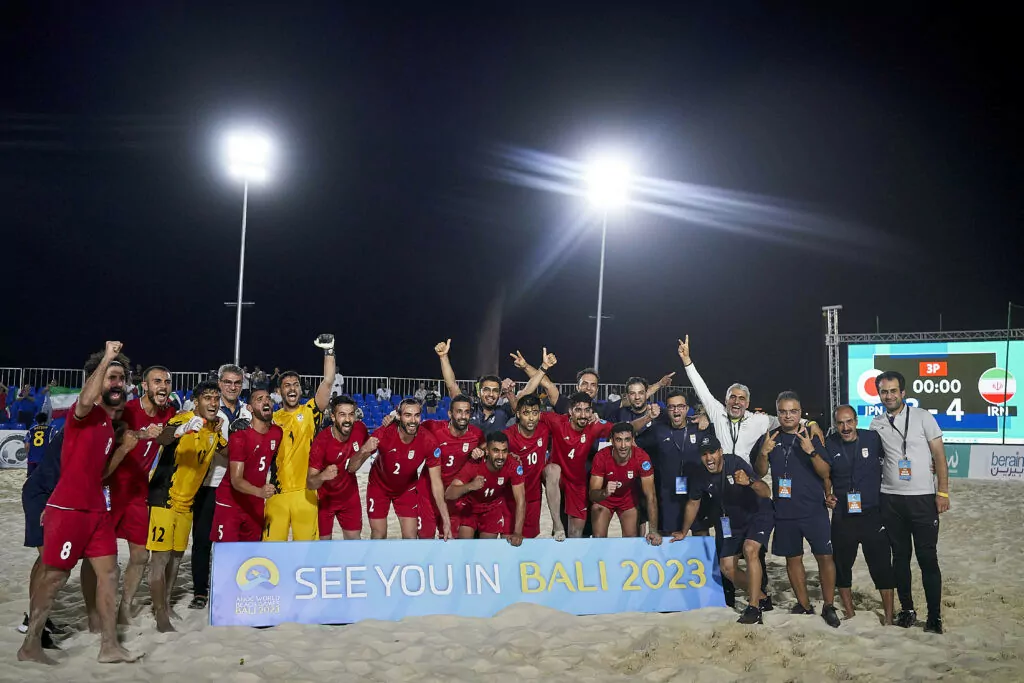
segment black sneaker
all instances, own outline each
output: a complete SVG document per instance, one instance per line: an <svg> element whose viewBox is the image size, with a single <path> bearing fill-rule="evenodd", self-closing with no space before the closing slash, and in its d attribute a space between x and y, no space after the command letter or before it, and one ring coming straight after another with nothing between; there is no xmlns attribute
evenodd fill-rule
<svg viewBox="0 0 1024 683"><path fill-rule="evenodd" d="M759 611L764 612L773 611L774 607L773 606L772 599L770 595L769 595L762 598L759 602Z"/></svg>
<svg viewBox="0 0 1024 683"><path fill-rule="evenodd" d="M833 604L828 604L823 606L821 616L828 625L834 628L839 628L841 621Z"/></svg>
<svg viewBox="0 0 1024 683"><path fill-rule="evenodd" d="M44 632L48 631L49 632L56 635L64 635L67 630L63 627L58 627L48 618L44 627ZM24 618L22 623L17 628L18 632L23 634L28 632L29 618L26 612L24 614Z"/></svg>
<svg viewBox="0 0 1024 683"><path fill-rule="evenodd" d="M928 616L924 630L926 632L940 634L940 635L944 633L942 619L938 617L930 615Z"/></svg>
<svg viewBox="0 0 1024 683"><path fill-rule="evenodd" d="M791 607L790 613L794 615L814 615L815 611L813 606L806 608L801 605L802 604L797 603L792 609Z"/></svg>
<svg viewBox="0 0 1024 683"><path fill-rule="evenodd" d="M916 611L912 609L910 610L901 610L897 615L894 621L897 626L904 628L912 628L917 622Z"/></svg>
<svg viewBox="0 0 1024 683"><path fill-rule="evenodd" d="M203 595L195 595L191 601L188 606L188 609L198 610L206 608L208 603L208 597Z"/></svg>
<svg viewBox="0 0 1024 683"><path fill-rule="evenodd" d="M737 623L750 625L757 624L763 624L761 610L749 604L738 619Z"/></svg>
<svg viewBox="0 0 1024 683"><path fill-rule="evenodd" d="M56 650L60 649L58 645L54 642L49 632L44 630L41 636L41 644L44 649Z"/></svg>

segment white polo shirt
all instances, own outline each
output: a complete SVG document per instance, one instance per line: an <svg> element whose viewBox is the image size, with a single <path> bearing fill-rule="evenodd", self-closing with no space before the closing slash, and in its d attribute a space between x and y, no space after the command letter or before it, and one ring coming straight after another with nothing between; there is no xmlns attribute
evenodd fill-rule
<svg viewBox="0 0 1024 683"><path fill-rule="evenodd" d="M730 418L724 404L717 400L711 392L696 369L693 362L684 369L699 399L704 406L707 415L715 430L715 434L722 446L724 453L732 453L750 463L750 453L759 438L769 431L778 427L778 417L760 413L745 412L743 417L735 421Z"/></svg>
<svg viewBox="0 0 1024 683"><path fill-rule="evenodd" d="M932 456L929 444L933 439L942 437L942 433L933 415L926 410L904 404L900 412L890 421L888 414L876 416L870 424L870 429L880 435L885 455L883 465L881 492L886 494L905 495L935 495L936 489ZM899 460L910 460L910 481L900 478Z"/></svg>

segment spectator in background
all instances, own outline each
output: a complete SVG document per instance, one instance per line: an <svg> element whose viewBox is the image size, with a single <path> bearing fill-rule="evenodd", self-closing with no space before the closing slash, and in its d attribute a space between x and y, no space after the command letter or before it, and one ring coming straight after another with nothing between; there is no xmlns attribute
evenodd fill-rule
<svg viewBox="0 0 1024 683"><path fill-rule="evenodd" d="M276 392L280 386L281 380L281 372L279 367L275 366L273 374L269 377L269 387L272 393L272 394ZM281 401L277 400L274 402L278 403Z"/></svg>
<svg viewBox="0 0 1024 683"><path fill-rule="evenodd" d="M243 366L242 369L243 373L242 380L242 390L241 397L243 401L247 400L249 395L251 383L252 375L248 370L247 366Z"/></svg>
<svg viewBox="0 0 1024 683"><path fill-rule="evenodd" d="M7 409L8 387L0 382L0 420L7 421L8 417L7 413Z"/></svg>
<svg viewBox="0 0 1024 683"><path fill-rule="evenodd" d="M376 392L376 397L378 401L383 402L390 402L391 397L392 393L390 389L386 384L382 383L379 387Z"/></svg>
<svg viewBox="0 0 1024 683"><path fill-rule="evenodd" d="M336 372L334 376L333 383L331 389L332 393L339 396L344 394L344 378L340 372Z"/></svg>
<svg viewBox="0 0 1024 683"><path fill-rule="evenodd" d="M19 393L18 399L11 406L10 413L11 417L15 422L27 425L32 425L34 416L39 412L39 405L36 400L32 395L30 385L24 384Z"/></svg>
<svg viewBox="0 0 1024 683"><path fill-rule="evenodd" d="M255 368L252 374L252 384L261 384L261 385L266 383L266 374L259 366L255 366Z"/></svg>
<svg viewBox="0 0 1024 683"><path fill-rule="evenodd" d="M422 403L425 400L427 393L426 387L424 382L420 382L417 390L414 394L414 398Z"/></svg>
<svg viewBox="0 0 1024 683"><path fill-rule="evenodd" d="M436 410L440 399L438 392L432 388L425 395L423 400L427 414L432 416L436 414Z"/></svg>
<svg viewBox="0 0 1024 683"><path fill-rule="evenodd" d="M41 412L35 416L35 425L26 433L25 442L28 453L27 460L27 476L30 476L42 460L44 454L54 434L54 430L49 424L49 417Z"/></svg>

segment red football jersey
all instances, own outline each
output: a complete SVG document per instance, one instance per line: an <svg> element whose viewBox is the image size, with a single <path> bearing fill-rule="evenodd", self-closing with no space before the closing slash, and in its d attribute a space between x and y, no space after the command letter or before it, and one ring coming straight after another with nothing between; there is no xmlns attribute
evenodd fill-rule
<svg viewBox="0 0 1024 683"><path fill-rule="evenodd" d="M499 471L493 472L488 465L486 458L477 461L469 460L458 474L456 478L466 484L470 483L476 476L482 476L486 479L483 487L475 491L470 491L461 497L466 503L470 513L475 514L491 509L496 505L504 503L507 493L513 485L524 483L523 468L515 458L509 456Z"/></svg>
<svg viewBox="0 0 1024 683"><path fill-rule="evenodd" d="M471 451L475 448L483 445L485 438L481 429L471 424L463 436L454 436L451 432L448 421L427 420L422 423L420 429L426 428L436 441L441 452L439 458L428 458L427 463L429 467L440 467L444 488L448 487L470 457ZM425 478L430 478L426 467L420 475Z"/></svg>
<svg viewBox="0 0 1024 683"><path fill-rule="evenodd" d="M546 463L546 453L550 447L550 430L545 423L539 422L533 434L528 437L521 434L518 424L509 427L504 431L509 440L510 453L518 459L524 470L526 494L527 500L539 500L542 495L542 476L544 467Z"/></svg>
<svg viewBox="0 0 1024 683"><path fill-rule="evenodd" d="M61 475L47 504L56 507L87 511L106 512L107 508L103 490L103 473L113 448L115 435L111 418L100 405L94 405L87 416L80 420L74 415L77 402L71 408L64 427L64 438L61 453Z"/></svg>
<svg viewBox="0 0 1024 683"><path fill-rule="evenodd" d="M420 466L429 459L440 461L441 453L436 442L426 429L421 427L411 443L405 444L400 438L397 423L393 423L385 427L378 428L372 435L379 440L378 454L370 472L370 480L376 482L389 496L397 497L414 487Z"/></svg>
<svg viewBox="0 0 1024 683"><path fill-rule="evenodd" d="M609 504L627 508L635 505L639 495L640 479L653 476L653 465L647 453L634 445L632 455L625 464L620 464L616 461L613 447L607 447L598 451L593 461L590 475L603 477L605 486L609 481L615 481L620 484L619 488L604 500Z"/></svg>
<svg viewBox="0 0 1024 683"><path fill-rule="evenodd" d="M144 504L147 496L150 471L161 448L155 439L145 439L139 441L135 448L126 456L108 479L114 505L139 499ZM127 424L129 429L135 431L143 430L152 425L164 426L175 415L176 409L169 404L162 409L158 409L155 415L151 417L145 411L139 398L126 403L121 420Z"/></svg>
<svg viewBox="0 0 1024 683"><path fill-rule="evenodd" d="M548 426L551 432L551 462L561 466L563 480L568 483L578 485L585 485L587 459L591 449L597 442L609 436L613 425L605 420L599 420L590 424L582 431L572 428L569 415L560 415L550 412L541 412L541 421Z"/></svg>
<svg viewBox="0 0 1024 683"><path fill-rule="evenodd" d="M338 475L332 480L323 482L318 491L318 497L322 506L333 500L341 501L346 500L354 491L358 496L358 486L355 474L347 471L348 462L368 439L368 430L362 421L356 421L353 425L349 438L345 441L338 441L332 428L322 430L315 438L311 447L309 462L309 468L321 471L333 463L338 469Z"/></svg>
<svg viewBox="0 0 1024 683"><path fill-rule="evenodd" d="M277 425L272 424L266 434L261 434L251 427L230 434L228 443L229 463L243 462L243 477L249 484L261 488L271 481L276 465L276 454L283 440L283 430ZM256 518L263 518L265 499L235 490L230 481L230 464L229 470L218 486L216 494L216 503L240 509Z"/></svg>

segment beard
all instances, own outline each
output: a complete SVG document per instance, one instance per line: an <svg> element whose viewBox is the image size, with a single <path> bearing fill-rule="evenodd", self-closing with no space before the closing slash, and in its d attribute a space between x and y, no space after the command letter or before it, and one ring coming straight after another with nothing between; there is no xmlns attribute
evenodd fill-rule
<svg viewBox="0 0 1024 683"><path fill-rule="evenodd" d="M115 408L121 405L125 402L125 391L122 389L115 390L111 389L104 392L101 397L101 400L104 405ZM115 398L115 391L119 395Z"/></svg>

